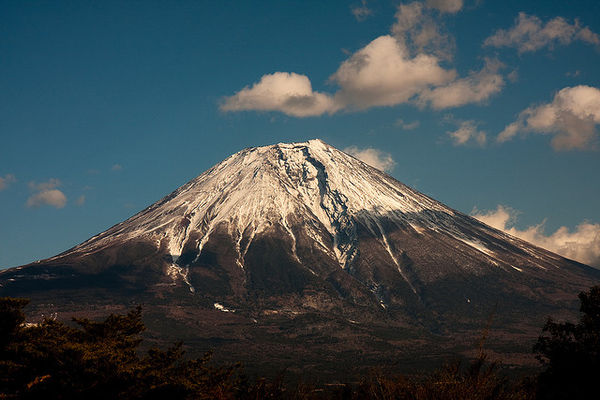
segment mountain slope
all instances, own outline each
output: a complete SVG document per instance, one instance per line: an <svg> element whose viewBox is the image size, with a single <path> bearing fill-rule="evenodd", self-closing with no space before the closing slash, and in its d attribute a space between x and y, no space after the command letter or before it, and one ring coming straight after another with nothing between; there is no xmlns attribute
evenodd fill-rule
<svg viewBox="0 0 600 400"><path fill-rule="evenodd" d="M314 315L323 322L318 334L331 335L332 323L373 325L358 336L382 338L377 329L404 328L448 338L459 332L478 332L491 312L503 331L533 336L547 314L566 315L575 310L576 293L600 281L600 273L494 229L412 189L380 171L318 140L302 143L284 144L246 149L235 154L136 215L56 257L0 273L0 295L26 295L37 299L35 304L64 303L61 308L73 307L74 303L126 303L139 300L172 315L174 307L189 307L188 315L173 317L189 327L196 312L212 311L218 324L233 318L232 326L253 326L261 321L298 320L299 316ZM218 331L216 336L239 340L239 332L228 334Z"/></svg>

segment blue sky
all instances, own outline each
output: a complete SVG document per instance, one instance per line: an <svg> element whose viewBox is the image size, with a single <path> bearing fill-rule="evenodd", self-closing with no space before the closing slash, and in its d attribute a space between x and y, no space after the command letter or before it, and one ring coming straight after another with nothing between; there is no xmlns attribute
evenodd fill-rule
<svg viewBox="0 0 600 400"><path fill-rule="evenodd" d="M58 254L139 211L229 155L245 147L319 138L389 171L397 179L465 213L474 214L493 225L583 262L600 266L600 160L598 132L600 121L600 6L599 2L424 0L419 2L359 1L293 1L65 2L0 1L0 268L15 266Z"/></svg>

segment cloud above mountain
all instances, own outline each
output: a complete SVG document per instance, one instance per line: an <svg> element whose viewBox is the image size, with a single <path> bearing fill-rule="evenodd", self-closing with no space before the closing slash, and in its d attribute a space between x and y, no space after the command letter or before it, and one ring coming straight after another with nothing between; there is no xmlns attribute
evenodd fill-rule
<svg viewBox="0 0 600 400"><path fill-rule="evenodd" d="M585 222L581 223L572 231L564 225L548 236L544 231L544 222L521 230L514 227L519 213L509 207L498 205L496 210L486 211L473 210L472 216L486 224L541 247L566 257L600 269L600 224Z"/></svg>
<svg viewBox="0 0 600 400"><path fill-rule="evenodd" d="M433 89L423 91L419 96L418 103L422 104L429 103L433 109L443 109L462 106L471 103L480 103L488 99L493 95L501 91L505 83L503 76L497 72L504 66L500 62L493 60L486 60L485 65L480 71L473 71L466 77L453 80L445 85L440 86Z"/></svg>
<svg viewBox="0 0 600 400"><path fill-rule="evenodd" d="M484 41L484 46L499 47L512 47L517 49L520 53L533 52L545 47L552 48L557 44L566 45L577 40L598 46L600 43L600 37L587 27L582 27L577 19L572 25L562 17L557 17L550 20L544 24L541 19L535 16L530 16L522 12L516 18L514 26L507 30L501 29Z"/></svg>
<svg viewBox="0 0 600 400"><path fill-rule="evenodd" d="M600 122L600 90L589 86L581 85L573 87L566 87L555 94L552 102L529 107L520 113L517 119L506 127L497 137L497 142L505 142L512 139L519 133L524 134L532 133L550 135L552 139L551 143L555 150L589 149L595 147L597 139L597 132L596 127Z"/></svg>
<svg viewBox="0 0 600 400"><path fill-rule="evenodd" d="M369 165L382 171L390 172L396 164L391 155L374 148L367 148L361 149L355 146L351 146L343 149L344 152L351 155Z"/></svg>
<svg viewBox="0 0 600 400"><path fill-rule="evenodd" d="M395 15L395 22L391 29L392 34L400 41L410 48L414 53L430 54L444 60L451 60L454 55L455 46L454 39L450 34L446 32L439 14L449 13L453 14L459 11L462 7L462 1L453 1L447 2L438 0L424 2L420 1L416 1L405 4L400 4Z"/></svg>
<svg viewBox="0 0 600 400"><path fill-rule="evenodd" d="M479 146L484 146L487 142L487 133L478 129L478 124L472 120L466 121L460 121L457 129L453 131L446 132L456 146L469 144L473 143Z"/></svg>
<svg viewBox="0 0 600 400"><path fill-rule="evenodd" d="M29 207L39 207L43 205L48 205L57 208L62 208L67 204L67 199L65 195L61 190L57 189L61 184L60 180L53 178L45 182L40 183L32 182L28 183L30 188L34 193L27 199L26 206Z"/></svg>
<svg viewBox="0 0 600 400"><path fill-rule="evenodd" d="M410 103L423 107L429 105L435 109L444 109L471 104L481 104L503 88L504 80L499 71L503 64L488 59L480 71L473 71L463 78L453 69L442 64L452 59L454 52L454 42L452 37L444 31L443 15L457 13L462 7L462 1L419 1L399 5L390 34L379 36L349 56L329 78L329 83L336 85L337 90L329 94L313 90L309 77L291 72L277 72L263 75L259 81L222 100L220 109L226 112L250 110L255 111L278 111L293 117L309 117L335 113L341 111L354 111Z"/></svg>
<svg viewBox="0 0 600 400"><path fill-rule="evenodd" d="M452 81L456 75L455 71L442 68L439 64L439 60L434 56L421 53L412 58L404 45L389 34L377 38L351 56L348 60L344 61L330 79L339 85L340 89L335 96L335 102L344 108L357 109L365 109L378 106L391 106L407 102L430 87L442 85Z"/></svg>
<svg viewBox="0 0 600 400"><path fill-rule="evenodd" d="M221 111L238 111L245 110L268 111L280 111L288 115L298 117L304 117L320 115L337 111L338 107L329 95L313 91L309 78L301 74L282 72L276 72L272 74L263 75L260 81L250 87L246 87L230 97L226 98L221 107Z"/></svg>

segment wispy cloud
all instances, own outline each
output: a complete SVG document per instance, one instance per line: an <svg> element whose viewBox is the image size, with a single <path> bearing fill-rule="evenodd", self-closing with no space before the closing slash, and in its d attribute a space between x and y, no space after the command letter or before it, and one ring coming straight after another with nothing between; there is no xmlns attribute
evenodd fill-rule
<svg viewBox="0 0 600 400"><path fill-rule="evenodd" d="M351 146L344 149L343 151L355 157L369 165L382 171L390 172L396 164L391 155L374 148L367 148L361 149L355 146Z"/></svg>
<svg viewBox="0 0 600 400"><path fill-rule="evenodd" d="M420 94L419 99L420 104L429 102L432 108L437 109L443 109L460 106L471 103L480 103L488 99L493 95L501 91L505 83L503 76L498 73L499 69L504 65L495 60L486 60L485 65L480 71L473 71L466 77L454 80L443 86L438 87L431 90L427 90Z"/></svg>
<svg viewBox="0 0 600 400"><path fill-rule="evenodd" d="M425 53L433 55L441 59L448 60L453 58L454 50L455 46L453 37L444 30L444 23L439 19L439 14L448 13L452 14L458 12L462 7L462 0L428 0L424 2L418 1L399 5L395 17L396 20L391 30L393 35L400 41L404 43L417 53Z"/></svg>
<svg viewBox="0 0 600 400"><path fill-rule="evenodd" d="M510 140L519 133L529 133L546 134L552 136L552 146L557 150L588 149L593 148L597 139L596 130L596 125L600 124L600 89L588 86L581 85L573 87L566 87L558 92L551 103L530 107L521 112L516 121L508 125L497 137L497 142L504 142Z"/></svg>
<svg viewBox="0 0 600 400"><path fill-rule="evenodd" d="M78 206L82 206L84 205L86 201L86 197L85 195L81 195L75 200L75 204Z"/></svg>
<svg viewBox="0 0 600 400"><path fill-rule="evenodd" d="M544 222L537 225L531 226L524 230L520 230L514 227L519 213L509 207L498 205L496 210L486 212L474 209L471 215L484 223L498 229L536 245L566 257L600 269L600 224L585 222L580 223L573 231L564 226L547 236L544 231Z"/></svg>
<svg viewBox="0 0 600 400"><path fill-rule="evenodd" d="M486 132L479 130L477 122L473 120L467 120L458 122L458 129L451 131L447 131L448 136L452 139L453 143L457 146L461 145L465 145L473 143L479 146L484 146L487 141L487 136Z"/></svg>
<svg viewBox="0 0 600 400"><path fill-rule="evenodd" d="M58 208L62 208L67 204L67 199L63 192L57 189L61 184L60 180L53 178L48 181L40 183L32 182L29 183L29 187L34 193L27 199L26 206L29 207L38 207L44 205L49 205Z"/></svg>
<svg viewBox="0 0 600 400"><path fill-rule="evenodd" d="M121 171L123 169L122 165L118 164L114 164L111 168L111 171Z"/></svg>
<svg viewBox="0 0 600 400"><path fill-rule="evenodd" d="M7 174L2 177L0 177L0 191L1 191L7 188L10 184L15 182L16 180L15 176L12 174Z"/></svg>
<svg viewBox="0 0 600 400"><path fill-rule="evenodd" d="M436 9L441 12L450 13L455 13L461 10L463 6L463 0L426 0L427 6L431 8Z"/></svg>
<svg viewBox="0 0 600 400"><path fill-rule="evenodd" d="M572 25L562 17L557 17L550 20L544 24L541 19L535 16L529 16L521 11L516 19L514 26L507 30L500 29L493 35L487 38L484 42L484 46L503 47L512 47L517 48L520 53L531 52L547 47L551 48L557 44L561 44L565 45L577 40L598 46L600 43L600 37L587 27L582 27L577 19Z"/></svg>
<svg viewBox="0 0 600 400"><path fill-rule="evenodd" d="M362 0L360 5L351 6L351 11L357 21L361 22L371 15L372 15L373 11L367 6L367 4L366 0Z"/></svg>
<svg viewBox="0 0 600 400"><path fill-rule="evenodd" d="M420 125L420 121L405 122L405 121L401 119L397 119L395 122L395 126L401 127L402 129L407 130L413 130L419 127Z"/></svg>
<svg viewBox="0 0 600 400"><path fill-rule="evenodd" d="M33 181L29 182L29 188L34 191L42 191L49 190L53 189L62 185L61 181L60 180L55 178L51 178L46 182L37 183Z"/></svg>

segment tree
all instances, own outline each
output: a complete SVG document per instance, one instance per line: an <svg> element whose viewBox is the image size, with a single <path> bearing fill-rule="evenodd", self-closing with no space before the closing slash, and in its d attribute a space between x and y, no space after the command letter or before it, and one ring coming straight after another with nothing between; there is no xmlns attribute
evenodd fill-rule
<svg viewBox="0 0 600 400"><path fill-rule="evenodd" d="M59 321L47 319L33 326L24 325L25 316L22 309L28 302L22 299L0 298L0 398L39 399L160 399L164 398L181 399L228 399L238 397L249 390L239 374L238 366L219 367L210 365L210 353L199 359L186 360L180 343L165 350L151 349L145 354L140 354L141 332L145 330L140 307L124 315L111 315L99 322L86 319L73 319L73 324L69 325Z"/></svg>
<svg viewBox="0 0 600 400"><path fill-rule="evenodd" d="M543 329L543 334L539 338L534 348L537 358L546 368L540 375L538 381L538 397L544 399L570 399L589 398L589 393L598 393L597 380L600 375L600 286L594 286L587 292L579 293L581 318L578 324L568 323L558 323L549 318Z"/></svg>
<svg viewBox="0 0 600 400"><path fill-rule="evenodd" d="M9 343L13 341L15 335L25 320L25 316L22 310L30 301L23 299L7 298L5 297L0 299L0 321L2 322L0 325L0 351L5 351Z"/></svg>

